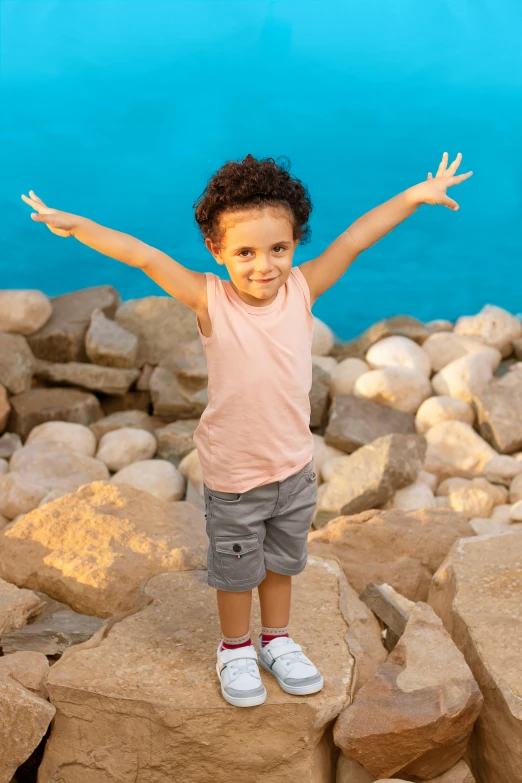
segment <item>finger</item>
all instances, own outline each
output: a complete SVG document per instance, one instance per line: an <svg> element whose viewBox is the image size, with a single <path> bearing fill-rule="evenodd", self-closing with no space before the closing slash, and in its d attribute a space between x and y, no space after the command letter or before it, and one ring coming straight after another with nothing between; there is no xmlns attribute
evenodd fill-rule
<svg viewBox="0 0 522 783"><path fill-rule="evenodd" d="M447 175L453 176L460 164L462 159L462 155L459 151L458 155L449 167L447 171Z"/></svg>
<svg viewBox="0 0 522 783"><path fill-rule="evenodd" d="M40 209L42 206L41 204L33 199L28 197L23 194L22 194L21 198L28 204L31 206L36 209Z"/></svg>
<svg viewBox="0 0 522 783"><path fill-rule="evenodd" d="M439 165L436 176L440 176L445 173L448 159L448 153L444 152L442 157L441 162Z"/></svg>
<svg viewBox="0 0 522 783"><path fill-rule="evenodd" d="M47 213L48 214L35 213L31 213L31 218L36 222L42 222L52 224L53 222L53 216Z"/></svg>
<svg viewBox="0 0 522 783"><path fill-rule="evenodd" d="M452 199L448 197L446 197L442 202L441 200L441 204L455 211L459 210L459 206L457 202Z"/></svg>
<svg viewBox="0 0 522 783"><path fill-rule="evenodd" d="M469 172L449 178L449 181L447 186L450 187L454 185L459 184L473 175L473 171L469 171Z"/></svg>
<svg viewBox="0 0 522 783"><path fill-rule="evenodd" d="M427 178L428 180L433 179L432 174L431 172L428 172L428 176Z"/></svg>
<svg viewBox="0 0 522 783"><path fill-rule="evenodd" d="M45 206L44 202L31 190L29 190L29 194L34 200L39 202L40 203L44 206Z"/></svg>

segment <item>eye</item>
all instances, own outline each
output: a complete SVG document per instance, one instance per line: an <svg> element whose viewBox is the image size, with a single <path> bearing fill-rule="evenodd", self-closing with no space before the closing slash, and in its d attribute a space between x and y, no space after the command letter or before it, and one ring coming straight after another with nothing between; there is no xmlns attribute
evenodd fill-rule
<svg viewBox="0 0 522 783"><path fill-rule="evenodd" d="M282 246L277 246L273 249L277 251L279 249L283 251L285 251L287 249L286 246L284 246L280 245Z"/></svg>
<svg viewBox="0 0 522 783"><path fill-rule="evenodd" d="M248 250L243 250L238 253L239 256L244 257L246 257L242 254L252 252Z"/></svg>

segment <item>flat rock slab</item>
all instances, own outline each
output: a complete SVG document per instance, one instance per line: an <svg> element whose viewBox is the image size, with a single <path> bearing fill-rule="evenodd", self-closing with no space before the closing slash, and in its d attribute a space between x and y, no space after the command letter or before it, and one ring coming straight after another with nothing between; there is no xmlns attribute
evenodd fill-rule
<svg viewBox="0 0 522 783"><path fill-rule="evenodd" d="M522 611L522 535L506 533L500 536L483 536L463 539L455 545L434 577L428 600L442 619L457 645L462 651L484 695L485 703L470 740L470 753L473 769L478 773L481 783L514 783L522 779L522 667L521 643Z"/></svg>
<svg viewBox="0 0 522 783"><path fill-rule="evenodd" d="M337 562L311 558L305 570L295 578L293 589L292 634L323 672L326 684L320 693L295 698L285 693L268 673L261 673L268 692L265 704L244 710L229 705L222 697L215 669L215 657L220 631L214 591L206 585L206 571L157 574L145 584L141 598L152 603L114 624L98 646L85 645L70 649L52 668L46 684L57 713L39 772L39 783L99 783L111 779L123 783L228 783L233 779L272 783L329 783L331 779L331 748L327 728L350 698L354 662L345 639L348 629L339 601L345 581ZM259 607L255 591L252 629L254 634L260 626Z"/></svg>
<svg viewBox="0 0 522 783"><path fill-rule="evenodd" d="M407 434L415 434L415 417L411 414L407 413L349 394L336 394L333 400L328 426L325 431L325 443L346 452L351 453L361 447L370 443L378 438L394 433Z"/></svg>
<svg viewBox="0 0 522 783"><path fill-rule="evenodd" d="M510 454L522 449L522 371L520 367L493 381L474 395L472 402L477 414L477 422L479 431L483 438L487 441L498 451L505 454Z"/></svg>
<svg viewBox="0 0 522 783"><path fill-rule="evenodd" d="M24 439L36 425L49 421L62 421L82 424L87 426L103 416L102 409L98 400L93 394L71 388L35 388L9 398L12 409L8 424L8 429L18 434Z"/></svg>

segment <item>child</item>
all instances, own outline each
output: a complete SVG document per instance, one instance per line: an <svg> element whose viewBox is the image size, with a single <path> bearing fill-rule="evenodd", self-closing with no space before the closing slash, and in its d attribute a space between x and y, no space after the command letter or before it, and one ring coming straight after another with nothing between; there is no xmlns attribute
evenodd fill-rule
<svg viewBox="0 0 522 783"><path fill-rule="evenodd" d="M30 216L59 236L72 236L100 252L142 270L171 295L194 310L208 366L208 404L193 435L204 475L204 493L208 538L208 584L215 587L223 637L218 644L216 668L225 700L235 706L246 707L264 703L267 694L259 674L258 661L290 695L311 694L323 688L323 676L289 635L291 577L304 569L307 558L307 538L317 497L317 484L313 464L313 439L309 426L312 371L311 354L313 323L311 308L318 297L336 283L357 256L413 213L422 204L440 204L457 211L458 205L446 195L446 189L467 179L473 172L455 176L462 154L449 165L445 152L437 172L359 218L316 258L292 268L295 246L309 236L308 219L312 206L306 187L271 158L259 160L248 154L242 162L228 162L211 178L196 205L196 220L214 259L226 268L231 280L190 270L158 250L126 234L103 227L83 217L49 208L31 191L21 198L37 211ZM257 654L249 632L252 589L258 587L262 625Z"/></svg>

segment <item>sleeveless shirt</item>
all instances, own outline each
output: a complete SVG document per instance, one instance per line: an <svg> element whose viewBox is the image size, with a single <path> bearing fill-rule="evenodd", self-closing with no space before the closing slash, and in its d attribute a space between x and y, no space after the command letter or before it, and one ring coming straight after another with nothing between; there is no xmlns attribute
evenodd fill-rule
<svg viewBox="0 0 522 783"><path fill-rule="evenodd" d="M203 336L198 317L197 326L206 358L208 374L208 403L193 434L193 441L198 453L205 484L216 491L245 492L254 487L285 479L305 466L313 458L313 438L309 425L311 412L309 394L312 383L312 347L313 318L310 306L310 291L304 276L298 267L293 267L287 281L278 290L275 300L267 306L256 307L246 304L227 281L210 272L206 273L209 317L212 325L211 337Z"/></svg>

